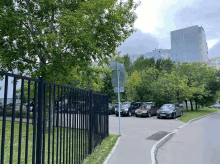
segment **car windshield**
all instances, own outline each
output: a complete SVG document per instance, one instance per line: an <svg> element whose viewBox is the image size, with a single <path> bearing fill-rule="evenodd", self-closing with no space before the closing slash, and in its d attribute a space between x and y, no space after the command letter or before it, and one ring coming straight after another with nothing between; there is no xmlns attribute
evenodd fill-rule
<svg viewBox="0 0 220 164"><path fill-rule="evenodd" d="M131 105L129 104L123 104L120 106L125 107L129 107Z"/></svg>
<svg viewBox="0 0 220 164"><path fill-rule="evenodd" d="M149 105L141 105L140 109L151 109L151 106Z"/></svg>
<svg viewBox="0 0 220 164"><path fill-rule="evenodd" d="M174 109L172 108L161 108L161 110L165 111L169 111Z"/></svg>
<svg viewBox="0 0 220 164"><path fill-rule="evenodd" d="M165 104L160 108L173 108L173 104Z"/></svg>

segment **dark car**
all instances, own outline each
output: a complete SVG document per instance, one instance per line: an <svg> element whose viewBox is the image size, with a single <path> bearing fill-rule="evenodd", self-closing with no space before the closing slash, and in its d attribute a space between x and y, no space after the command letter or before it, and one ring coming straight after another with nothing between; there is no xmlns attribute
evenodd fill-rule
<svg viewBox="0 0 220 164"><path fill-rule="evenodd" d="M13 108L13 103L10 103L6 105L6 110L12 110ZM16 102L15 109L16 110L20 110L20 102ZM25 105L23 105L22 109L25 110L27 109ZM4 109L4 105L3 108L1 109Z"/></svg>
<svg viewBox="0 0 220 164"><path fill-rule="evenodd" d="M122 105L120 107L120 115L124 116L131 116L131 112L129 111L130 103L122 103ZM118 116L119 114L119 108L117 107L116 106L115 111L116 116Z"/></svg>
<svg viewBox="0 0 220 164"><path fill-rule="evenodd" d="M151 117L153 115L157 115L157 111L159 107L154 104L156 103L151 102L147 102L143 104L142 104L139 108L135 110L135 115L136 117L141 116L146 116Z"/></svg>
<svg viewBox="0 0 220 164"><path fill-rule="evenodd" d="M115 106L113 104L109 103L109 114L115 114Z"/></svg>
<svg viewBox="0 0 220 164"><path fill-rule="evenodd" d="M171 118L175 119L178 116L183 116L183 114L182 107L178 107L180 106L177 104L164 104L157 112L157 118Z"/></svg>
<svg viewBox="0 0 220 164"><path fill-rule="evenodd" d="M141 102L132 102L129 108L129 110L131 113L131 115L134 115L135 114L135 110L139 108L143 103Z"/></svg>

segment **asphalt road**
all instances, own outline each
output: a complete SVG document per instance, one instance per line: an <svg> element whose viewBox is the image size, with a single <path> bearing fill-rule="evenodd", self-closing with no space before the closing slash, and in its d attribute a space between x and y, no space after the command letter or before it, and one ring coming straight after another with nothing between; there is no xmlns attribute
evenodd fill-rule
<svg viewBox="0 0 220 164"><path fill-rule="evenodd" d="M156 156L158 164L190 164L220 164L220 112L195 121L187 125L176 134L167 142L161 147L160 147Z"/></svg>
<svg viewBox="0 0 220 164"><path fill-rule="evenodd" d="M121 117L121 138L114 152L110 158L108 164L150 164L151 162L151 155L150 153L153 146L157 141L163 137L163 136L159 135L151 136L154 134L161 131L166 132L171 132L175 129L183 124L183 123L176 121L173 119L157 119L155 115L150 118L146 117L125 117ZM109 115L109 134L119 134L119 118L114 115ZM149 137L151 138L151 140L145 139ZM165 136L167 133L163 134Z"/></svg>

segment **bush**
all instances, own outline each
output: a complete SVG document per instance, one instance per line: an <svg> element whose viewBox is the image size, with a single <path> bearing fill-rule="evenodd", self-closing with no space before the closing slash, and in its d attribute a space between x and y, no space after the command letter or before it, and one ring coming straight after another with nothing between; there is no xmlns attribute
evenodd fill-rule
<svg viewBox="0 0 220 164"><path fill-rule="evenodd" d="M6 110L6 117L12 117L12 110ZM15 118L20 118L20 110L18 111L17 109L15 112ZM22 111L22 118L27 118L27 111ZM3 115L3 110L0 110L0 117L4 116ZM30 113L29 118L32 119L33 117L33 113Z"/></svg>

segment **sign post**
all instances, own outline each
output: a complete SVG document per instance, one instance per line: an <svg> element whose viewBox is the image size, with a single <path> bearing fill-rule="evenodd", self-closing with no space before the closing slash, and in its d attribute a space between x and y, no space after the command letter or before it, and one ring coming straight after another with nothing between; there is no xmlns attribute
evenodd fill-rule
<svg viewBox="0 0 220 164"><path fill-rule="evenodd" d="M113 62L111 60L110 64L110 68L117 69L117 71L113 71L112 76L112 86L116 87L114 88L114 92L118 92L118 100L119 116L119 134L121 137L121 123L120 106L120 92L124 92L124 86L126 82L125 79L126 81L126 72L124 68L124 64L115 62Z"/></svg>
<svg viewBox="0 0 220 164"><path fill-rule="evenodd" d="M118 83L118 99L119 113L119 134L121 137L121 123L120 110L120 98L119 85L119 77L120 73L118 65L118 62L117 65L117 69Z"/></svg>

